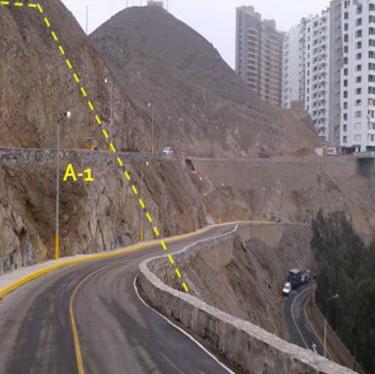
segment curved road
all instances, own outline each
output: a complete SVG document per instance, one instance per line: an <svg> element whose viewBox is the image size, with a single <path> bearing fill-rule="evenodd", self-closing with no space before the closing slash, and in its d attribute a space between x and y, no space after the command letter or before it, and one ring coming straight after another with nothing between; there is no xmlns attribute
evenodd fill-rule
<svg viewBox="0 0 375 374"><path fill-rule="evenodd" d="M292 290L289 296L285 298L283 307L284 317L287 323L289 337L291 342L302 347L312 350L321 355L324 355L324 347L316 332L307 317L305 308L311 297L312 286L309 282L309 284L297 290Z"/></svg>
<svg viewBox="0 0 375 374"><path fill-rule="evenodd" d="M0 374L87 373L109 374L126 373L134 374L143 373L207 373L220 374L229 372L203 349L157 314L144 305L135 292L133 282L138 269L138 264L144 259L159 253L157 247L129 253L115 258L85 264L75 265L49 274L26 285L4 298L0 305ZM171 245L173 251L178 250L196 241L230 231L234 226L218 227ZM76 346L73 340L71 314L77 326ZM82 368L79 363L78 356L82 356Z"/></svg>

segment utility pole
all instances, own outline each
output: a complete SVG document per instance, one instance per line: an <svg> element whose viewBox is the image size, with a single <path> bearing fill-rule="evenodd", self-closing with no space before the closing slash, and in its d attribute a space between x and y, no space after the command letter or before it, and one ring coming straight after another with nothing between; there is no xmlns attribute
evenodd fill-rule
<svg viewBox="0 0 375 374"><path fill-rule="evenodd" d="M62 118L60 115L57 121L56 136L56 186L55 209L55 239L54 258L59 260L60 256L60 233L59 214L60 208L59 210L60 202L60 157L61 143L60 139L61 123ZM71 113L72 112L68 111L64 113L64 118L69 119L71 117Z"/></svg>
<svg viewBox="0 0 375 374"><path fill-rule="evenodd" d="M143 220L143 209L144 208L140 207L140 240L141 242L144 241L144 237ZM142 162L141 172L141 176L140 191L140 196L143 197L143 186L144 170L144 166ZM147 160L146 163L146 167L149 166L149 162Z"/></svg>
<svg viewBox="0 0 375 374"><path fill-rule="evenodd" d="M60 117L57 121L56 144L56 188L55 211L55 249L54 258L59 260L60 254L60 247L59 224L59 216L60 194Z"/></svg>
<svg viewBox="0 0 375 374"><path fill-rule="evenodd" d="M86 35L88 35L88 23L89 11L89 7L90 6L86 5Z"/></svg>
<svg viewBox="0 0 375 374"><path fill-rule="evenodd" d="M148 102L147 105L150 109L151 108L151 140L152 144L151 147L152 159L154 156L154 108L152 103L150 102Z"/></svg>

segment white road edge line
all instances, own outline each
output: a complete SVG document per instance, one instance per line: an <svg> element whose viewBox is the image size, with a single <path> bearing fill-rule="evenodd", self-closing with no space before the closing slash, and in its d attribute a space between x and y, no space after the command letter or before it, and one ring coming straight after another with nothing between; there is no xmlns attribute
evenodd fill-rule
<svg viewBox="0 0 375 374"><path fill-rule="evenodd" d="M174 323L165 316L156 310L146 303L140 295L137 287L136 282L138 274L134 279L133 284L136 294L139 299L146 307L152 311L157 314L166 321L172 326L178 330L186 336L202 349L204 352L212 358L230 374L237 374L229 368L223 363L212 353L206 348L197 340L183 329ZM229 232L201 240L193 243L185 247L181 250L174 253L178 253L177 254L201 243L212 240L222 237L228 236L236 232L238 228L238 224L236 224L235 228ZM164 256L157 256L160 257L166 257Z"/></svg>

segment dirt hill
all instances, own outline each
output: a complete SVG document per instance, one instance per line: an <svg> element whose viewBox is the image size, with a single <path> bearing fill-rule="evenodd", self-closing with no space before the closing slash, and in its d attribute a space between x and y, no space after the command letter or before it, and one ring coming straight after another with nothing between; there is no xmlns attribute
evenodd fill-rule
<svg viewBox="0 0 375 374"><path fill-rule="evenodd" d="M21 151L11 154L6 150L0 154L0 272L16 262L20 264L43 260L53 255L53 246L55 203L55 155L57 122L61 123L61 147L65 149L86 149L88 140L93 139L98 149L108 153L65 153L61 160L61 179L68 163L72 162L78 171L91 167L96 181L92 183L61 183L61 198L60 211L62 255L109 249L139 240L140 209L114 159L110 154L94 118L70 72L37 11L25 7L19 9L12 7L0 7L0 147L51 148L36 158L35 152L24 158ZM111 138L118 149L134 148L140 139L147 139L147 116L136 108L115 84L113 78L72 15L58 0L48 0L41 3L59 39L79 76L80 80L101 116L105 127L111 133ZM144 176L143 191L146 202L163 234L191 231L198 225L205 223L200 197L188 176L182 171L178 162L154 161L146 168L145 162L131 163L129 167L140 191L141 168ZM63 119L63 113L68 110L73 114L69 120ZM152 235L148 228L146 238Z"/></svg>
<svg viewBox="0 0 375 374"><path fill-rule="evenodd" d="M300 149L314 147L319 143L316 135L291 112L283 111L264 102L254 95L236 74L222 59L212 45L196 32L161 8L152 7L126 9L113 17L94 32L89 38L110 69L123 89L141 109L148 114L148 133L151 133L151 108L146 106L146 102L151 102L154 109L155 123L155 142L159 148L167 144L173 146L183 153L206 156L222 155L233 156L255 156L262 146L275 154L292 153ZM150 149L151 145L144 142L138 146Z"/></svg>

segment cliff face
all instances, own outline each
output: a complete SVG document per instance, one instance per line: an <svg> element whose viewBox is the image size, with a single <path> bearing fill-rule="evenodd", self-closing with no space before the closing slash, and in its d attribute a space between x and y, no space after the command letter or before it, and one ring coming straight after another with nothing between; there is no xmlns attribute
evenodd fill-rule
<svg viewBox="0 0 375 374"><path fill-rule="evenodd" d="M91 167L96 181L92 183L74 182L61 183L60 221L61 225L61 251L63 255L109 249L139 240L140 214L139 207L116 164L115 159L109 153L100 131L75 82L41 18L35 10L0 7L0 131L1 147L46 148L44 152L30 152L27 158L24 151L0 151L0 271L9 270L15 266L45 259L53 256L53 246L55 203L55 151L57 122L61 124L61 148L78 150L61 153L61 179L68 163L72 163L77 170ZM147 115L139 111L115 83L113 78L72 16L58 0L41 1L41 3L59 39L77 72L83 85L118 149L135 149L140 139L147 139ZM136 183L140 186L141 169L144 175L143 192L147 204L163 234L191 231L199 224L205 223L202 207L199 196L189 177L182 172L179 163L171 161L153 161L146 167L145 162L138 161L128 165ZM81 152L92 139L99 152ZM68 110L73 114L69 120L63 118L63 113ZM146 229L146 239L152 235L151 231Z"/></svg>
<svg viewBox="0 0 375 374"><path fill-rule="evenodd" d="M223 60L211 44L187 26L162 9L155 7L127 9L119 13L96 30L90 37L93 44L124 90L151 116L151 109L144 104L152 102L156 124L155 130L157 146L171 145L181 152L204 156L223 155L230 157L242 155L257 155L260 148L264 147L274 154L293 153L302 148L313 148L319 143L316 135L293 114L279 109L263 102L251 92L243 82ZM150 144L140 143L139 145L147 148Z"/></svg>

